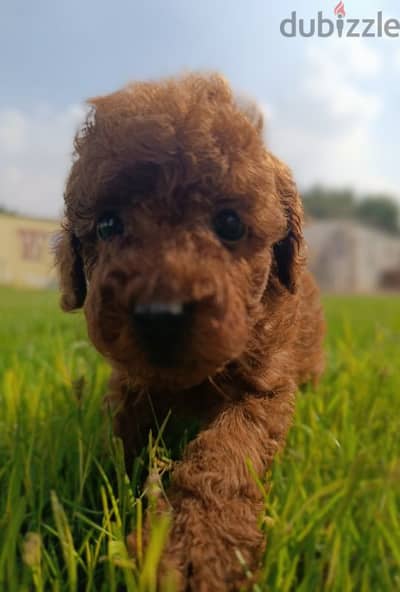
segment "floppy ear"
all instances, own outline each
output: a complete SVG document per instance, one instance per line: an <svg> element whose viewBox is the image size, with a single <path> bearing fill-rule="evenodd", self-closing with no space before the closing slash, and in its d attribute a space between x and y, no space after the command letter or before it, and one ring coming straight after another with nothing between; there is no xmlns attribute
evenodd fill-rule
<svg viewBox="0 0 400 592"><path fill-rule="evenodd" d="M288 167L273 156L277 192L287 221L287 228L285 237L275 244L273 248L276 274L280 282L292 293L296 292L298 281L305 262L304 249L304 241L302 229L303 223L303 209L301 199L295 183Z"/></svg>
<svg viewBox="0 0 400 592"><path fill-rule="evenodd" d="M80 243L78 238L68 229L64 228L57 237L55 248L55 255L56 265L59 274L61 294L61 308L68 312L82 307L86 296L86 281L82 258L80 252Z"/></svg>

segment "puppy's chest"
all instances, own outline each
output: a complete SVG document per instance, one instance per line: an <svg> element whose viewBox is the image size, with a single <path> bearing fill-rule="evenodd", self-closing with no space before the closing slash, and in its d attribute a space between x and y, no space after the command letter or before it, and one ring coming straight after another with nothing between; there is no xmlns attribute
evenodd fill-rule
<svg viewBox="0 0 400 592"><path fill-rule="evenodd" d="M126 397L124 406L120 409L119 418L126 427L122 430L128 430L138 441L135 445L135 450L147 445L150 429L154 436L162 433L161 438L162 442L169 450L173 459L180 458L184 448L211 419L215 414L218 406L207 393L199 389L193 389L189 391L174 393L167 392L147 393L139 397L132 392Z"/></svg>
<svg viewBox="0 0 400 592"><path fill-rule="evenodd" d="M169 393L170 392L151 393L148 398L153 414L157 417L157 421L164 421L166 417L168 425L173 426L177 429L183 428L189 424L196 424L202 426L211 420L220 407L220 401L206 388L199 386L189 390Z"/></svg>

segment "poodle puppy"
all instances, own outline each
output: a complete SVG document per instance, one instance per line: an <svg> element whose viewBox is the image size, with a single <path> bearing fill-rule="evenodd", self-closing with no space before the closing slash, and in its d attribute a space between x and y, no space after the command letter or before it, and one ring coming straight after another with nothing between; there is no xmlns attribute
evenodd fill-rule
<svg viewBox="0 0 400 592"><path fill-rule="evenodd" d="M115 415L115 431L123 440L128 470L132 459L147 442L148 433L171 413L171 422L186 426L194 419L202 426L173 469L167 501L160 499L160 507L172 513L172 527L161 564L179 575L178 589L204 592L237 590L247 582L243 572L255 570L264 544L258 521L264 505L253 473L263 477L283 443L292 419L297 385L318 378L322 370L323 319L317 288L305 268L305 252L302 231L303 212L300 197L288 168L267 150L263 140L263 119L255 106L235 97L223 76L189 74L176 79L131 84L115 93L88 100L92 108L83 127L76 136L74 159L65 190L65 219L56 252L62 295L61 304L65 312L84 307L90 339L113 368L108 399Z"/></svg>

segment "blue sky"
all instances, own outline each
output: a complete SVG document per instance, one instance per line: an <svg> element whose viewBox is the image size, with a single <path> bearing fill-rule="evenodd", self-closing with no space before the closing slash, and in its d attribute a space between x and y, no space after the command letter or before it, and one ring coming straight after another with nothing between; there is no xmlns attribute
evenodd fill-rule
<svg viewBox="0 0 400 592"><path fill-rule="evenodd" d="M194 69L219 70L229 78L234 88L251 96L259 102L266 115L266 138L270 147L291 165L302 189L318 181L336 187L350 186L362 192L373 191L391 192L400 199L400 175L398 163L400 120L400 39L355 39L285 38L280 33L280 22L296 9L298 18L313 19L320 9L333 20L334 2L312 0L306 3L285 0L275 3L264 0L177 0L94 2L66 2L2 0L0 11L0 202L20 211L41 215L55 216L61 213L63 184L69 163L73 134L82 118L85 97L112 91L130 80L154 78ZM399 2L388 0L379 4L369 1L349 0L344 4L349 18L373 18L381 8L385 18L400 18Z"/></svg>

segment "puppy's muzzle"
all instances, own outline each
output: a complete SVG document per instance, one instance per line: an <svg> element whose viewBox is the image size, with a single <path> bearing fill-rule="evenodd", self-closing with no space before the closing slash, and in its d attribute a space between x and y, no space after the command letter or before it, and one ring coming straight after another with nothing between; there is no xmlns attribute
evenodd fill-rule
<svg viewBox="0 0 400 592"><path fill-rule="evenodd" d="M180 355L183 351L191 327L193 314L193 304L177 302L165 303L159 301L147 304L138 304L134 307L132 317L133 329L138 340L144 350L147 354L151 363L163 367L169 367L178 364Z"/></svg>

